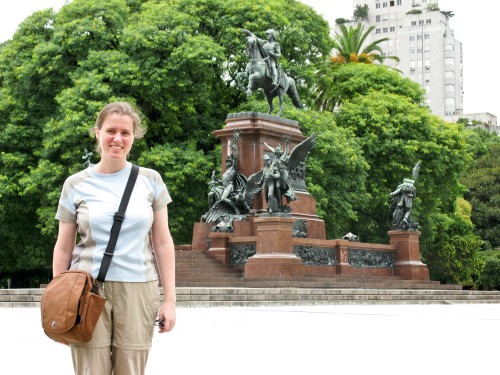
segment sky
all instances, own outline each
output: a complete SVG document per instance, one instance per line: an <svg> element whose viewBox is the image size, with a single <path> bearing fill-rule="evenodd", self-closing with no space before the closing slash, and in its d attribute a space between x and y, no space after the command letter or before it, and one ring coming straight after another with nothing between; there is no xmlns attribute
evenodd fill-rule
<svg viewBox="0 0 500 375"><path fill-rule="evenodd" d="M496 26L498 19L495 4L496 0L438 0L440 9L453 11L455 16L450 19L450 27L455 31L455 38L461 42L463 51L464 110L465 114L487 112L500 117L500 96L496 92L500 85L500 76L497 63L500 59L500 50L498 46L498 32ZM58 11L68 0L0 0L0 42L10 39L21 22L35 11L47 8L53 8ZM309 5L325 18L333 26L335 18L350 18L353 12L353 0L301 0L302 3Z"/></svg>

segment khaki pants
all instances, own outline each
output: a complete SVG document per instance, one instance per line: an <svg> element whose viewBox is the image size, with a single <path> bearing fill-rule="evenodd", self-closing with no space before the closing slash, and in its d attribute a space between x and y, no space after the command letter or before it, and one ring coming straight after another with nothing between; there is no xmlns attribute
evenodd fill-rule
<svg viewBox="0 0 500 375"><path fill-rule="evenodd" d="M157 281L140 283L106 282L104 288L106 299L105 307L100 317L91 340L87 343L71 344L73 364L76 375L143 375L152 341L154 329L154 324L160 304L160 295Z"/></svg>

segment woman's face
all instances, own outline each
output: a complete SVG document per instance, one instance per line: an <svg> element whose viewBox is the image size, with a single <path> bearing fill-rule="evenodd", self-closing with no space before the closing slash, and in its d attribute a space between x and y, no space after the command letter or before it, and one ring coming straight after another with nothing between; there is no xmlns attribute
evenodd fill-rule
<svg viewBox="0 0 500 375"><path fill-rule="evenodd" d="M113 160L121 159L126 160L126 158L131 149L134 140L133 125L133 121L131 117L127 115L123 115L116 113L111 113L104 121L100 129L96 129L96 135L101 151L101 158Z"/></svg>

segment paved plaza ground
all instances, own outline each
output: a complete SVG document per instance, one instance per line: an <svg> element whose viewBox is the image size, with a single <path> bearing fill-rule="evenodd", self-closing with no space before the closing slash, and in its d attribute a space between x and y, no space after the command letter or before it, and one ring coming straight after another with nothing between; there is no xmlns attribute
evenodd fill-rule
<svg viewBox="0 0 500 375"><path fill-rule="evenodd" d="M161 374L177 375L206 374L228 375L267 374L301 375L324 374L385 374L428 374L479 375L499 373L500 304L460 305L346 305L244 308L179 308L177 312L177 327L169 334L155 334L146 373L150 375ZM41 330L39 310L35 308L2 308L0 312L0 373L4 375L46 374L55 375L69 375L73 373L69 348L48 339Z"/></svg>

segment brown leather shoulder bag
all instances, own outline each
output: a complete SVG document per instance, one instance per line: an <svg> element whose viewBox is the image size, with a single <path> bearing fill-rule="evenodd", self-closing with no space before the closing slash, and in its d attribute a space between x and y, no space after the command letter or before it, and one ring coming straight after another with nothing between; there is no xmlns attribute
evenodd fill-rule
<svg viewBox="0 0 500 375"><path fill-rule="evenodd" d="M73 270L63 272L55 277L46 288L42 296L41 304L42 320L42 326L46 335L55 341L67 343L78 342L88 342L92 337L93 332L106 301L104 297L99 295L96 282L90 274L84 271Z"/></svg>

